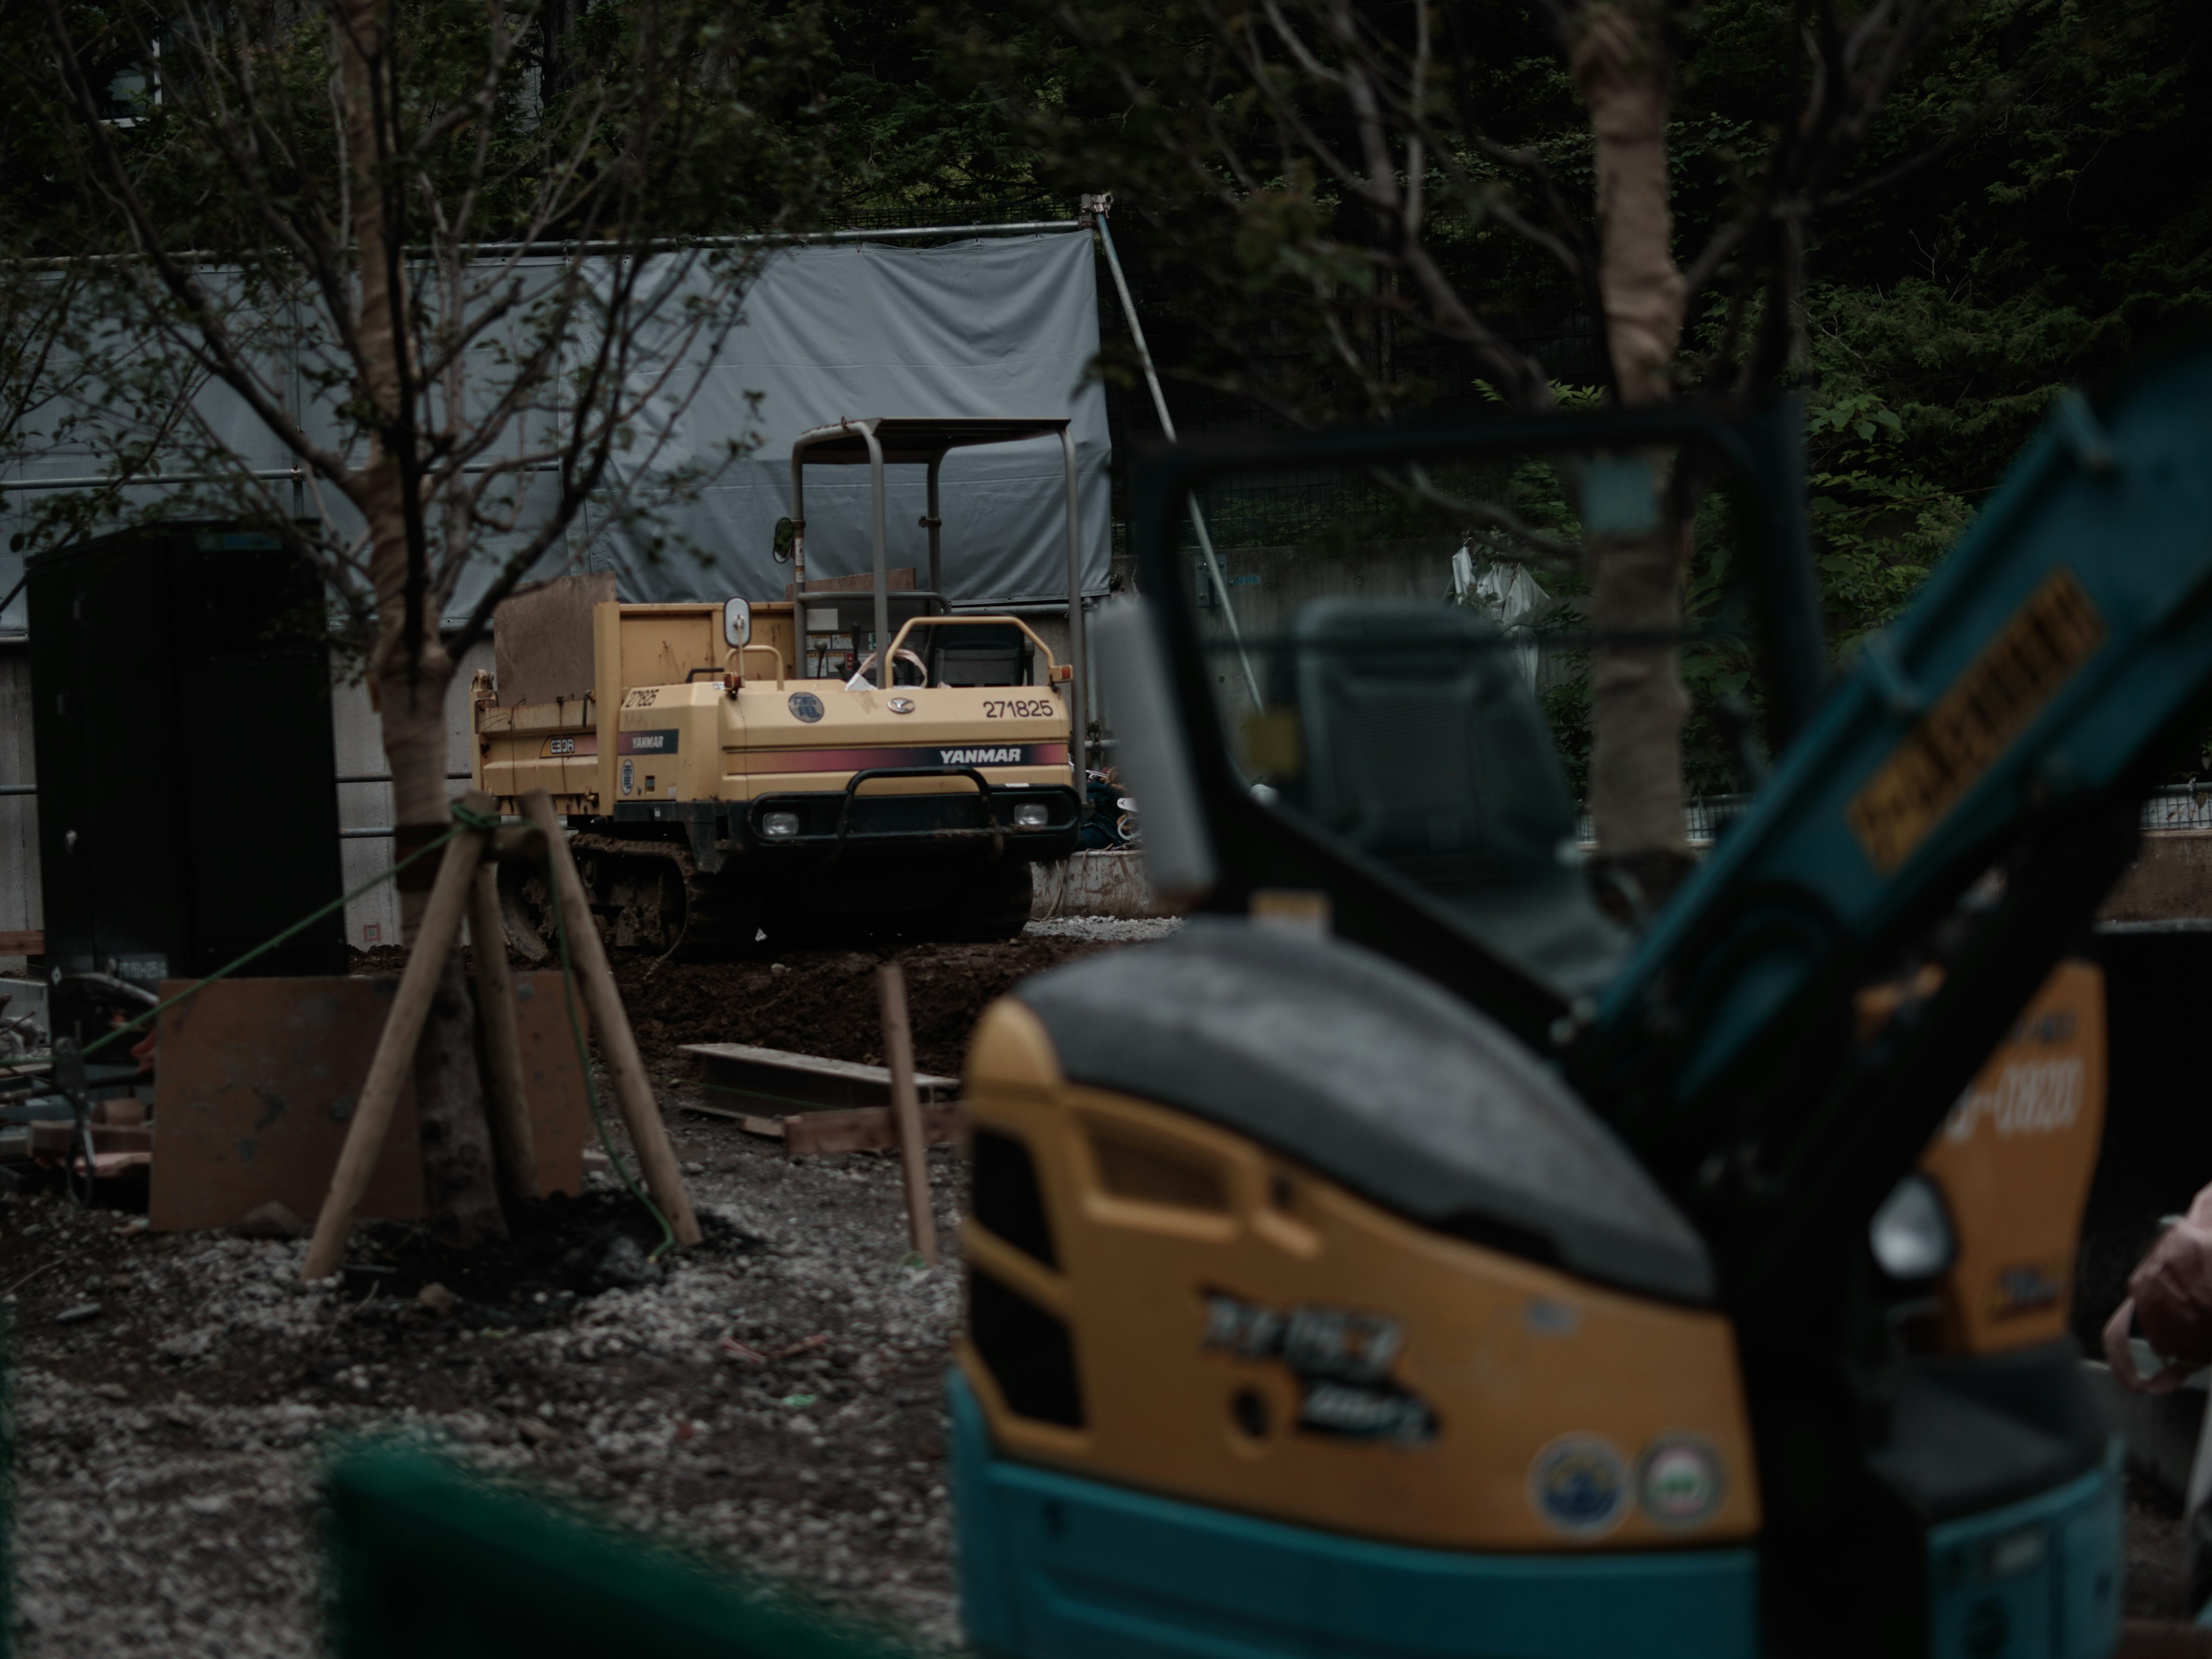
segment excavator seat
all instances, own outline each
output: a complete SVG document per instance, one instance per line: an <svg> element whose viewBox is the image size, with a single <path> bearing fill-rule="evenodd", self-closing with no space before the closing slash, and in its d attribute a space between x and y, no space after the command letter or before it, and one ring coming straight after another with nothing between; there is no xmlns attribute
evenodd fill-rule
<svg viewBox="0 0 2212 1659"><path fill-rule="evenodd" d="M1487 945L1571 997L1593 989L1612 975L1626 944L1591 902L1576 853L1575 814L1547 729L1500 631L1472 611L1430 603L1325 599L1305 605L1293 624L1291 649L1278 669L1277 702L1297 708L1303 735L1304 773L1284 786L1285 795L1347 844L1420 888Z"/></svg>

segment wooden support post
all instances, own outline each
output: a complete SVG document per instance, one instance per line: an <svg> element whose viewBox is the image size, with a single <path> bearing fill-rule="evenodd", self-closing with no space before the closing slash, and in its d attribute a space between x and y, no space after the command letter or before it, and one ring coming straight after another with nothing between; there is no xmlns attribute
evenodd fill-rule
<svg viewBox="0 0 2212 1659"><path fill-rule="evenodd" d="M483 1042L490 1119L501 1174L510 1201L535 1199L538 1187L532 1126L528 1106L513 975L507 960L496 889L496 866L479 864L470 890L468 915L472 943L473 975Z"/></svg>
<svg viewBox="0 0 2212 1659"><path fill-rule="evenodd" d="M531 863L542 863L546 856L546 842L544 833L533 824L507 824L494 833L490 852L491 859L501 861L515 860Z"/></svg>
<svg viewBox="0 0 2212 1659"><path fill-rule="evenodd" d="M549 845L548 861L556 902L560 904L573 969L600 1043L648 1192L682 1247L695 1247L702 1237L592 915L573 857L549 794L541 789L526 793L520 802L525 817L544 831Z"/></svg>
<svg viewBox="0 0 2212 1659"><path fill-rule="evenodd" d="M891 1075L892 1112L902 1158L912 1247L928 1266L937 1266L939 1255L927 1159L927 1146L916 1091L909 1019L902 969L896 963L880 965L878 974L886 1065Z"/></svg>
<svg viewBox="0 0 2212 1659"><path fill-rule="evenodd" d="M465 829L448 844L362 1088L314 1231L301 1278L310 1281L325 1278L338 1268L357 1208L378 1161L403 1086L411 1072L422 1030L446 962L454 945L485 840L483 831Z"/></svg>

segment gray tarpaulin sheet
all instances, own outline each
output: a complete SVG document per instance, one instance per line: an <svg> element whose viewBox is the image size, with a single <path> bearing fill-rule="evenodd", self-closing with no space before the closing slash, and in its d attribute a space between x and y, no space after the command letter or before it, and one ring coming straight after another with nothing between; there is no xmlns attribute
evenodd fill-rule
<svg viewBox="0 0 2212 1659"><path fill-rule="evenodd" d="M1109 540L1109 441L1103 389L1085 373L1099 346L1092 239L1081 234L1050 233L919 249L872 242L786 248L769 257L745 295L740 325L724 335L653 465L670 467L715 455L730 439L750 435L756 445L696 497L670 510L676 545L652 556L642 537L616 525L588 524L536 574L580 568L616 570L623 598L640 600L782 597L791 568L773 560L774 523L787 513L789 443L803 429L847 417L958 416L1067 416L1077 441L1084 588L1105 592ZM1066 587L1062 460L1057 441L954 452L942 469L944 587L954 602L1064 601ZM859 574L869 568L867 468L810 467L807 478L809 577ZM927 572L923 469L888 468L888 562ZM230 393L211 387L198 399L207 425L255 467L282 468L290 459ZM88 471L86 453L39 455L3 481L9 486ZM0 507L0 592L14 585L21 561L4 540L21 523L13 494ZM465 616L489 574L466 577L449 611ZM25 627L20 597L0 617L0 633Z"/></svg>
<svg viewBox="0 0 2212 1659"><path fill-rule="evenodd" d="M1078 447L1085 591L1103 592L1109 564L1109 442L1103 389L1085 373L1099 346L1093 253L1088 235L1062 234L921 249L869 243L789 250L772 258L746 297L742 325L729 334L684 422L710 441L750 426L763 441L676 520L714 559L710 573L679 555L648 566L633 548L607 548L624 596L653 600L741 594L781 599L790 568L772 561L774 523L788 512L790 441L804 429L848 417L956 416L1069 416ZM1062 456L1056 441L955 451L942 469L943 585L955 600L1063 600L1066 592ZM810 578L863 573L871 568L866 467L809 467L805 501ZM923 468L887 467L887 558L927 577Z"/></svg>

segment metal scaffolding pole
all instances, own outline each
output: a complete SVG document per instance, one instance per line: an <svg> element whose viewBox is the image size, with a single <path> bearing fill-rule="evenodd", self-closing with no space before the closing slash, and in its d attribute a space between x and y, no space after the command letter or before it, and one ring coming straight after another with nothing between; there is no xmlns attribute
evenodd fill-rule
<svg viewBox="0 0 2212 1659"><path fill-rule="evenodd" d="M1109 228L1110 192L1085 197L1085 210L1092 216L1154 406L1167 440L1176 441L1176 433ZM1265 706L1200 507L1194 495L1187 500L1188 512L1205 563L1238 657L1249 696L1256 709Z"/></svg>

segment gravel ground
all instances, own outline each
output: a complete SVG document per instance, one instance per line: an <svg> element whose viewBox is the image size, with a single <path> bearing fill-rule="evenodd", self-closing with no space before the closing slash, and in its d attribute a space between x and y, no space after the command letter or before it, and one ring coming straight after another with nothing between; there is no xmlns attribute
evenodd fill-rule
<svg viewBox="0 0 2212 1659"><path fill-rule="evenodd" d="M21 1194L0 1206L0 1285L14 1320L15 1638L21 1655L295 1656L320 1651L316 1483L328 1449L352 1436L395 1431L719 1564L746 1569L933 1647L957 1645L940 1404L948 1345L958 1318L959 1161L942 1148L930 1157L944 1265L910 1267L898 1167L889 1154L796 1161L723 1121L684 1112L698 1097L673 1050L694 1024L743 1041L764 990L814 989L776 1014L791 1030L841 1034L811 1053L864 1047L859 1006L873 1020L873 954L842 951L731 970L690 1015L645 1034L671 990L726 970L672 969L629 1000L708 1241L657 1271L644 1262L658 1228L604 1175L581 1199L544 1206L509 1245L461 1261L443 1255L415 1230L382 1224L360 1229L338 1290L300 1287L303 1243L210 1235L151 1236L133 1216ZM1161 934L1173 924L1053 922L1006 946L915 946L902 952L917 1012L943 1003L933 1061L954 1060L975 1011L1022 973L1096 948ZM430 1312L417 1293L434 1282L460 1297L450 1313Z"/></svg>

